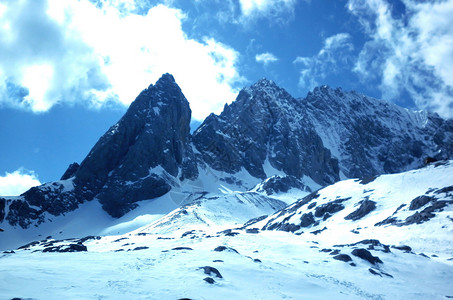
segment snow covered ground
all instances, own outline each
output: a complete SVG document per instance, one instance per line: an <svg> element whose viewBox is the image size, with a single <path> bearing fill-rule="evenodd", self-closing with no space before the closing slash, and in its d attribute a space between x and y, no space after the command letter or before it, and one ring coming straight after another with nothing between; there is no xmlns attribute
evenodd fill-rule
<svg viewBox="0 0 453 300"><path fill-rule="evenodd" d="M0 254L0 299L19 298L27 299L314 299L453 299L453 214L452 207L453 161L413 171L363 180L346 180L320 190L308 197L301 200L301 191L293 191L276 197L289 202L292 196L296 203L274 214L286 204L277 199L255 192L235 192L225 187L222 194L208 193L200 195L181 207L177 199L168 194L155 202L140 203L140 207L119 220L96 214L95 202L85 204L92 215L82 224L69 214L59 221L59 228L65 224L69 228L91 228L100 235L79 239L89 231L82 232L76 239L62 240L58 235L27 246ZM301 223L301 215L311 213L315 222L292 232L284 231L288 224L297 225ZM365 200L375 202L375 207L345 219L361 207ZM248 226L242 226L247 220L267 214L270 216ZM420 223L406 221L416 213ZM7 235L7 231L0 233L2 241ZM384 220L391 220L381 225L375 225ZM261 230L274 225L274 230ZM326 206L333 203L344 206Z"/></svg>

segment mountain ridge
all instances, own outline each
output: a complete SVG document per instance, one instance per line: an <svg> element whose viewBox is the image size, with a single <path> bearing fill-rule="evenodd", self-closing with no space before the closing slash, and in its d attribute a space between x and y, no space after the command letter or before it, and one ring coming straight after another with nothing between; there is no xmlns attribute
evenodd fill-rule
<svg viewBox="0 0 453 300"><path fill-rule="evenodd" d="M104 134L82 162L70 165L61 180L32 188L18 197L0 200L0 220L24 228L34 225L38 226L52 216L58 216L74 210L82 203L96 199L111 216L120 217L137 207L136 202L160 197L172 190L183 190L187 198L191 188L197 190L205 186L200 172L215 174L215 179L208 181L218 186L225 185L245 191L271 176L287 175L314 189L336 182L341 178L366 177L403 171L420 166L425 155L445 159L453 157L453 119L445 120L434 114L410 111L384 101L370 98L355 92L346 92L324 86L316 88L303 99L297 99L270 80L264 79L240 91L236 101L226 106L220 115L212 114L190 135L191 110L188 102L171 74L164 74L157 82L141 92L123 117Z"/></svg>

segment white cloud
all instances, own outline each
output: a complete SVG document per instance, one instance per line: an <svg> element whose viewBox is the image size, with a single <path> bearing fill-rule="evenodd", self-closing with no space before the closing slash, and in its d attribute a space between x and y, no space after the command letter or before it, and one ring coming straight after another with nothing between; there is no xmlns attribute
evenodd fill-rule
<svg viewBox="0 0 453 300"><path fill-rule="evenodd" d="M236 68L239 55L235 50L211 38L199 41L188 38L181 27L186 17L180 10L161 5L152 7L141 14L136 14L140 3L133 0L119 0L101 1L96 5L88 0L9 0L0 9L3 16L0 20L0 104L26 108L36 111L45 111L59 102L85 102L88 106L98 107L110 101L119 101L125 104L132 102L141 90L153 83L165 72L172 73L191 104L194 117L199 119L214 111L220 111L224 103L233 101L237 91L233 86L242 80Z"/></svg>
<svg viewBox="0 0 453 300"><path fill-rule="evenodd" d="M294 11L297 0L239 0L241 10L242 14L245 19L250 19L257 18L261 17L270 18L275 21L284 23L288 20L288 16L293 17L294 15Z"/></svg>
<svg viewBox="0 0 453 300"><path fill-rule="evenodd" d="M325 83L323 81L328 75L336 72L344 66L349 64L352 59L351 51L355 49L351 41L351 36L347 33L340 33L326 38L321 49L316 55L309 57L298 57L292 62L301 68L299 80L299 86L310 90L319 85Z"/></svg>
<svg viewBox="0 0 453 300"><path fill-rule="evenodd" d="M428 1L420 3L412 0L404 0L405 11L399 19L392 12L392 7L386 0L373 0L367 1L349 0L347 7L351 13L357 17L365 32L371 38L364 46L359 54L355 70L364 80L375 79L380 81L380 87L383 97L392 100L397 100L403 92L407 92L415 102L418 107L435 111L445 117L453 117L453 53L453 0L441 1Z"/></svg>
<svg viewBox="0 0 453 300"><path fill-rule="evenodd" d="M21 168L11 173L6 172L4 176L0 176L0 196L17 196L28 190L30 188L41 184L38 179L36 175L33 171L27 171Z"/></svg>
<svg viewBox="0 0 453 300"><path fill-rule="evenodd" d="M269 64L270 63L278 61L278 58L274 55L272 53L266 52L265 53L257 54L255 57L256 61L260 63L263 63L265 66Z"/></svg>

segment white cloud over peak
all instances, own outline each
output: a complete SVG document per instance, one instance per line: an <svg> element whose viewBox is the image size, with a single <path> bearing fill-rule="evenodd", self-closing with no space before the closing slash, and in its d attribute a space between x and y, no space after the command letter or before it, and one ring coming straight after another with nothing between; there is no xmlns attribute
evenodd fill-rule
<svg viewBox="0 0 453 300"><path fill-rule="evenodd" d="M258 54L255 56L255 60L260 63L263 63L265 66L269 64L270 63L278 61L278 58L274 55L272 53L266 52L264 53Z"/></svg>
<svg viewBox="0 0 453 300"><path fill-rule="evenodd" d="M58 102L85 102L88 106L99 107L110 101L119 101L125 104L132 102L141 90L153 83L164 73L172 73L191 104L194 117L200 119L213 111L219 112L225 103L233 100L236 95L235 84L243 80L235 68L240 54L233 49L211 38L206 38L200 41L188 38L181 26L186 17L182 11L159 4L140 14L135 14L140 3L133 0L121 0L99 1L96 5L87 0L9 0L0 6L0 97L0 104L30 109L34 111L46 111Z"/></svg>
<svg viewBox="0 0 453 300"><path fill-rule="evenodd" d="M351 52L355 49L351 41L351 36L347 33L340 33L326 38L321 49L316 55L308 57L298 57L292 62L300 68L299 86L310 90L319 85L324 83L325 78L330 74L332 74L338 71L347 65L349 65L353 59Z"/></svg>
<svg viewBox="0 0 453 300"><path fill-rule="evenodd" d="M269 17L280 22L284 22L288 15L294 16L294 10L297 0L239 0L241 10L243 17L247 19L251 18L262 17Z"/></svg>
<svg viewBox="0 0 453 300"><path fill-rule="evenodd" d="M17 196L28 190L30 188L41 184L38 179L36 175L33 171L27 171L21 168L11 173L6 172L4 176L0 176L0 196Z"/></svg>
<svg viewBox="0 0 453 300"><path fill-rule="evenodd" d="M407 92L419 108L423 108L435 111L445 117L453 117L453 53L453 0L420 2L409 0L404 0L405 10L400 18L391 13L393 8L386 0L373 0L367 1L349 0L347 6L348 10L357 17L365 32L370 39L363 47L358 57L355 70L364 80L375 79L380 81L380 87L383 97L393 100L397 100L403 92Z"/></svg>

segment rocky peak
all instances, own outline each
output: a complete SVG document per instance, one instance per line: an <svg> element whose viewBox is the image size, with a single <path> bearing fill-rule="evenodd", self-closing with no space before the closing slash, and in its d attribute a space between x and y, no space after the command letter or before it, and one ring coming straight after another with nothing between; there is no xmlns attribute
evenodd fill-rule
<svg viewBox="0 0 453 300"><path fill-rule="evenodd" d="M272 167L300 179L305 175L313 178L317 182L322 185L339 180L335 161L331 160L329 151L323 147L322 142L311 125L305 122L299 107L300 103L287 92L271 81L263 79L251 86L242 90L235 101L224 110L219 116L213 115L209 116L194 134L194 143L206 163L215 169L232 173L238 172L244 167L252 176L263 179L272 175L271 171L266 173L263 167L267 159Z"/></svg>
<svg viewBox="0 0 453 300"><path fill-rule="evenodd" d="M86 187L88 192L97 197L103 205L105 210L114 216L120 216L132 208L134 202L157 197L169 191L173 183L172 178L179 180L197 177L197 170L190 143L190 124L191 112L188 102L170 74L165 74L153 85L142 91L119 122L110 128L108 132L102 136L82 163L76 173L76 185Z"/></svg>

